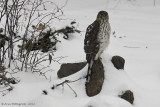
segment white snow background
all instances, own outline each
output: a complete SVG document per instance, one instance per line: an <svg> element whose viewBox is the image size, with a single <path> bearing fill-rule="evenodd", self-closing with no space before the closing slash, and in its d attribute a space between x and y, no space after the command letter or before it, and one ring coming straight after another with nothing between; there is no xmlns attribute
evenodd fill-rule
<svg viewBox="0 0 160 107"><path fill-rule="evenodd" d="M75 80L86 75L87 71L87 66L83 69L77 73L70 76L62 79L58 79L57 74L58 69L60 68L60 64L53 62L50 66L54 71L47 73L47 81L45 78L33 73L29 72L20 72L14 75L17 78L21 80L17 85L13 85L14 89L6 95L0 98L0 107L160 107L160 99L159 101L160 93L160 33L160 0L156 0L156 6L153 6L155 0L68 0L67 4L63 10L65 15L64 17L68 19L58 22L53 23L53 26L61 27L68 23L72 19L79 23L77 27L83 32L80 34L72 34L69 40L65 40L61 37L58 38L62 41L57 46L57 52L55 52L53 57L67 56L60 61L61 63L65 63L85 61L85 54L83 48L83 43L87 26L92 23L95 19L97 14L99 10L104 10L108 12L110 17L110 22L112 30L112 33L115 31L115 35L111 35L109 48L102 54L102 60L104 65L105 73L105 78L103 86L101 93L96 96L92 97L87 97L85 90L85 79L82 79L76 82L70 83L69 84L75 91L77 94L77 98L71 89L66 85L57 87L53 91L51 88L54 84L58 84L66 80ZM124 70L117 70L110 61L113 55L118 55L123 57L126 61ZM133 91L135 99L133 105L122 99L118 97L119 93L125 90L129 90ZM62 5L66 2L63 0L54 0L58 5ZM48 95L41 94L43 90L47 90ZM12 103L18 103L14 105Z"/></svg>

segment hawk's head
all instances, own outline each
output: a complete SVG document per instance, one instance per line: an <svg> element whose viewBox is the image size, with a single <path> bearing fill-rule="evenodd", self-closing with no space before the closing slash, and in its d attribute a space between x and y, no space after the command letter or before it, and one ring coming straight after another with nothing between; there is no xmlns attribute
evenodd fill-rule
<svg viewBox="0 0 160 107"><path fill-rule="evenodd" d="M109 20L109 16L107 12L105 11L100 11L97 16L97 19L95 20L107 20L108 21Z"/></svg>

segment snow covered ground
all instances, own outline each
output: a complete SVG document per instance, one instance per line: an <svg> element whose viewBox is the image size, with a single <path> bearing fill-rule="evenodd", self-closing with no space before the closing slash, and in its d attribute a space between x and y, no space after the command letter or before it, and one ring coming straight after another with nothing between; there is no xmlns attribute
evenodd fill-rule
<svg viewBox="0 0 160 107"><path fill-rule="evenodd" d="M82 79L76 82L68 84L75 90L77 94L76 98L73 91L66 85L57 87L53 91L51 88L54 84L58 84L66 80L75 80L80 78L86 75L87 71L87 66L79 72L75 74L68 77L62 79L58 79L57 75L57 71L60 67L60 64L56 63L52 63L50 67L55 70L47 74L48 80L36 74L32 74L31 72L21 72L15 75L15 76L21 80L20 82L12 87L14 87L13 91L2 97L0 97L0 107L76 107L143 107L160 107L159 95L160 96L160 56L160 29L160 0L156 0L156 6L153 6L153 0L138 0L131 2L123 0L113 0L115 1L107 0L69 0L65 8L64 7L65 18L75 20L79 23L77 27L82 31L82 34L73 34L69 40L65 40L60 37L61 42L57 46L58 51L54 53L54 57L67 56L67 57L61 60L60 63L71 62L77 62L85 60L85 54L83 50L83 42L87 26L92 23L95 19L97 14L99 10L104 10L108 11L110 18L110 22L112 30L112 33L115 32L111 37L109 48L103 53L102 58L105 70L105 77L104 84L102 90L100 94L94 97L88 97L85 92L85 79ZM116 70L110 60L113 55L118 55L123 57L126 61L124 70ZM124 100L119 98L118 96L122 91L130 89L134 94L135 100L133 106ZM64 26L64 23L67 23L67 19L62 22L57 22L60 26ZM41 94L43 90L47 90L48 95ZM63 2L64 4L64 0L56 0L59 5Z"/></svg>

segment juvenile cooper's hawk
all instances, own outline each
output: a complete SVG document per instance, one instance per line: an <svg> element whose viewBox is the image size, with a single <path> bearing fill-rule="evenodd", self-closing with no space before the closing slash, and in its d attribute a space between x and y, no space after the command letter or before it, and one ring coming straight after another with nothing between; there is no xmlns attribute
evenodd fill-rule
<svg viewBox="0 0 160 107"><path fill-rule="evenodd" d="M88 82L90 81L91 69L95 59L96 60L97 60L105 49L109 45L109 41L111 30L109 22L109 16L107 12L105 11L100 11L97 16L96 20L90 25L88 27L86 31L84 43L84 48L86 55L86 59L88 64L88 68L87 81Z"/></svg>

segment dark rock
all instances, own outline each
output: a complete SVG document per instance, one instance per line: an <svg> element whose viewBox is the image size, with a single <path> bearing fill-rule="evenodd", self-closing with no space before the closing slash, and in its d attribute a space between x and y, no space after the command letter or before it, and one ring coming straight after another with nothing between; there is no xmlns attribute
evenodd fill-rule
<svg viewBox="0 0 160 107"><path fill-rule="evenodd" d="M53 91L55 88L54 84L51 88Z"/></svg>
<svg viewBox="0 0 160 107"><path fill-rule="evenodd" d="M89 83L86 83L86 92L88 96L94 96L100 93L101 90L103 85L104 77L104 68L102 62L99 60L98 60L94 62L92 68L92 70L90 71L92 71Z"/></svg>
<svg viewBox="0 0 160 107"><path fill-rule="evenodd" d="M111 60L113 64L115 67L116 68L119 70L120 69L124 69L124 66L125 62L124 58L123 58L119 56L113 56Z"/></svg>
<svg viewBox="0 0 160 107"><path fill-rule="evenodd" d="M49 93L45 90L43 90L43 94L46 95Z"/></svg>
<svg viewBox="0 0 160 107"><path fill-rule="evenodd" d="M18 83L16 81L12 79L10 82L13 84L14 84Z"/></svg>
<svg viewBox="0 0 160 107"><path fill-rule="evenodd" d="M134 96L132 91L128 90L126 91L121 95L120 96L121 98L127 101L132 104L133 104L134 100Z"/></svg>
<svg viewBox="0 0 160 107"><path fill-rule="evenodd" d="M85 67L87 63L88 62L82 62L78 63L70 63L62 64L60 68L60 69L57 74L59 78L61 78L66 77L75 73L79 71Z"/></svg>

